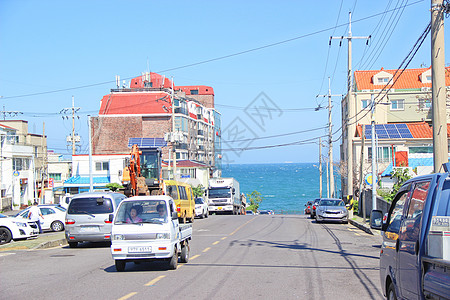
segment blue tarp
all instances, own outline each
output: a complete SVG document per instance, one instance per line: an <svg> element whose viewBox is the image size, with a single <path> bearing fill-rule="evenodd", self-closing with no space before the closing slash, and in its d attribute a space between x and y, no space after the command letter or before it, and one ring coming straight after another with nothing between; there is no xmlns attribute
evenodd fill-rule
<svg viewBox="0 0 450 300"><path fill-rule="evenodd" d="M73 176L68 179L65 182L64 180L64 184L83 185L90 184L89 176L82 176L76 175L78 176ZM106 184L110 183L110 177L108 176L101 176L99 177L93 177L93 184Z"/></svg>

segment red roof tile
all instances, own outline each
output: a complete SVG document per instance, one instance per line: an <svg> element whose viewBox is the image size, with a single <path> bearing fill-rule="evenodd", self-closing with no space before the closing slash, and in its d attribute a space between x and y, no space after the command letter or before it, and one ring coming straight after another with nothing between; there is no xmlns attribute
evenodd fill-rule
<svg viewBox="0 0 450 300"><path fill-rule="evenodd" d="M394 85L392 88L397 89L412 89L424 87L431 87L431 83L422 83L419 76L430 68L419 68L417 69L407 69L400 75L401 72L399 71L392 81L396 81ZM382 68L381 70L377 70L355 71L354 76L357 90L362 90L369 89L367 90L382 89L386 84L374 84L373 80L373 76L383 71L394 75L397 70L385 70ZM446 86L450 86L450 67L446 67L445 78ZM396 78L398 78L397 82Z"/></svg>
<svg viewBox="0 0 450 300"><path fill-rule="evenodd" d="M428 125L429 124L424 122L421 122L417 123L408 123L406 124L414 138L431 138L433 137L432 128Z"/></svg>

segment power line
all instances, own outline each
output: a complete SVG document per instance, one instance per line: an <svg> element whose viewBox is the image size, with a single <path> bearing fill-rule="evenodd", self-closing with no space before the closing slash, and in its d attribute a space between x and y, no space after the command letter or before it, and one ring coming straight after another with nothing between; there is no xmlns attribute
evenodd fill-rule
<svg viewBox="0 0 450 300"><path fill-rule="evenodd" d="M155 73L162 73L182 69L204 64L225 59L257 51L276 46L291 42L308 37L322 33L339 27L347 26L350 23L345 23L343 24L319 30L292 38L269 44L230 54L218 57L197 62L176 67L158 71ZM9 99L26 97L35 96L54 93L86 88L98 86L108 84L115 83L115 80L107 81L73 87L41 92L26 94L11 96L4 96L3 99ZM380 13L374 14L357 20L353 20L353 23L364 21L378 16L386 13L386 11ZM391 11L405 7L411 6L424 1L425 0L419 0L417 1L392 10ZM129 80L135 78L136 76L125 78L125 80Z"/></svg>
<svg viewBox="0 0 450 300"><path fill-rule="evenodd" d="M224 142L228 143L241 142L257 140L272 138L286 136L298 134L307 132L316 131L318 130L327 128L327 126L322 126L324 127L321 127L305 130L294 132L282 134L275 135L262 137L253 138L237 140L221 140Z"/></svg>

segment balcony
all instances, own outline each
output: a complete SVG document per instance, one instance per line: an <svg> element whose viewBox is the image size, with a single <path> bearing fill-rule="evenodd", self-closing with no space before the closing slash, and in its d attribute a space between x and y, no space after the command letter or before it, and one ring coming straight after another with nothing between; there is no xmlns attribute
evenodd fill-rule
<svg viewBox="0 0 450 300"><path fill-rule="evenodd" d="M202 130L198 130L198 135L203 136L204 136L204 131Z"/></svg>

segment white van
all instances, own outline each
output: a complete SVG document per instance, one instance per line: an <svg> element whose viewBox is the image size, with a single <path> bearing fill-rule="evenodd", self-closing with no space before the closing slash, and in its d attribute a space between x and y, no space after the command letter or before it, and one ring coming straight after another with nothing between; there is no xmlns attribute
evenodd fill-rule
<svg viewBox="0 0 450 300"><path fill-rule="evenodd" d="M83 193L73 196L66 213L65 228L65 237L70 247L77 247L78 242L83 242L85 241L94 242L111 241L111 231L112 223L109 218L115 211L121 201L127 198L125 195L113 192L94 192L92 193Z"/></svg>

